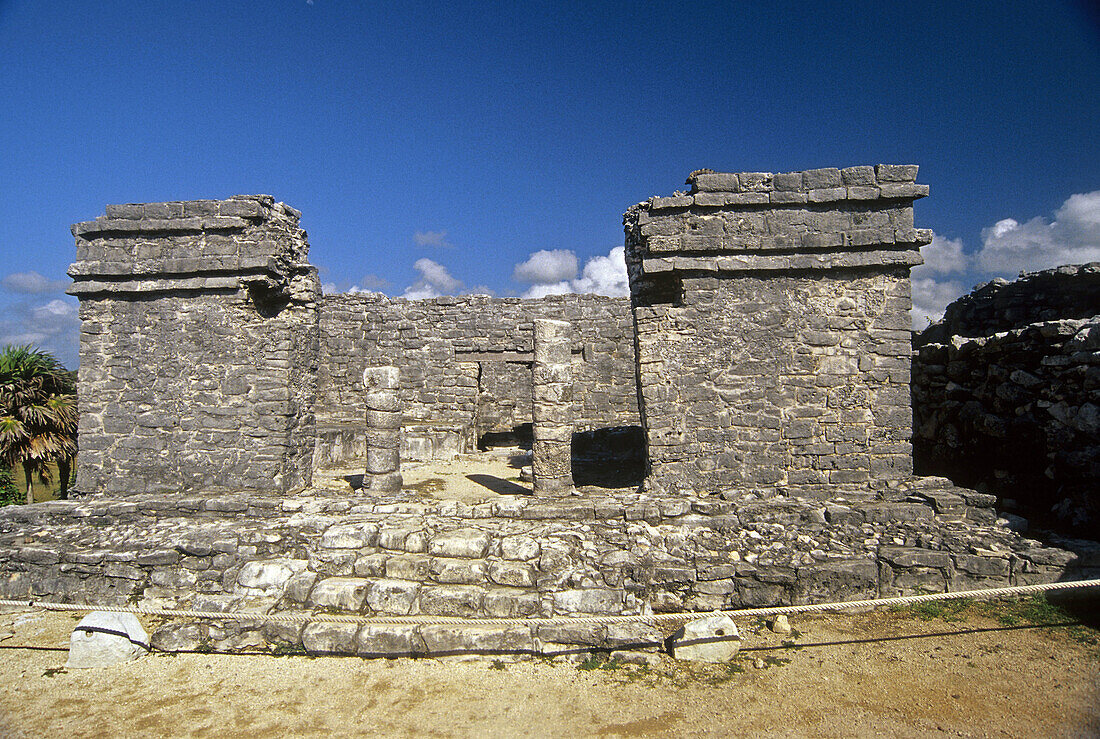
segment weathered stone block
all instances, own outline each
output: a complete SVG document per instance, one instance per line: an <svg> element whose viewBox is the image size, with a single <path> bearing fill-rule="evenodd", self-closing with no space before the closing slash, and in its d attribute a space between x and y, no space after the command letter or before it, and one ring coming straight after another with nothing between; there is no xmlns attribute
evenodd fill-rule
<svg viewBox="0 0 1100 739"><path fill-rule="evenodd" d="M560 591L553 593L553 606L555 614L588 613L616 613L620 611L622 606L622 592L608 589L573 589Z"/></svg>
<svg viewBox="0 0 1100 739"><path fill-rule="evenodd" d="M408 615L417 613L420 583L403 580L383 579L371 581L366 596L366 604L373 612L397 615Z"/></svg>
<svg viewBox="0 0 1100 739"><path fill-rule="evenodd" d="M428 653L433 656L472 654L490 655L495 654L534 653L534 644L529 628L520 626L506 627L491 627L426 625L420 629Z"/></svg>
<svg viewBox="0 0 1100 739"><path fill-rule="evenodd" d="M321 538L321 546L325 548L336 548L355 549L373 546L378 542L378 524L364 522L359 523L335 524L326 529Z"/></svg>
<svg viewBox="0 0 1100 739"><path fill-rule="evenodd" d="M465 528L434 535L429 542L428 549L429 553L436 556L447 557L483 558L487 552L490 540L490 536L487 532L470 528Z"/></svg>
<svg viewBox="0 0 1100 739"><path fill-rule="evenodd" d="M350 611L359 611L365 601L371 581L362 578L346 577L332 577L318 581L314 586L310 595L310 603L316 606L340 609Z"/></svg>
<svg viewBox="0 0 1100 739"><path fill-rule="evenodd" d="M420 634L420 627L415 625L384 625L364 624L356 636L357 654L362 657L409 657L427 654L427 648Z"/></svg>
<svg viewBox="0 0 1100 739"><path fill-rule="evenodd" d="M302 643L307 652L316 655L354 655L358 652L357 635L360 628L358 624L314 622L306 624L302 633Z"/></svg>
<svg viewBox="0 0 1100 739"><path fill-rule="evenodd" d="M483 588L475 586L449 585L445 586L426 586L422 589L420 599L421 613L432 615L464 617L475 617L480 615L485 592Z"/></svg>
<svg viewBox="0 0 1100 739"><path fill-rule="evenodd" d="M673 656L677 659L694 661L715 662L728 662L739 653L741 639L735 623L728 615L716 615L690 621L674 634L670 641Z"/></svg>

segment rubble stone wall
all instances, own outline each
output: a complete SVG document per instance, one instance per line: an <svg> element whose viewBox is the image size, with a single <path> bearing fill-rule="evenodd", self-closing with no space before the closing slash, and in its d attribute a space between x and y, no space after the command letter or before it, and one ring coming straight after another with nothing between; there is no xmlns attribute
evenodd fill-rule
<svg viewBox="0 0 1100 739"><path fill-rule="evenodd" d="M729 501L713 497L666 497L629 493L551 503L521 498L469 505L454 501L421 502L410 497L383 503L368 497L180 496L149 495L13 506L0 510L0 598L181 608L227 613L226 620L170 623L151 635L158 649L235 648L282 644L368 655L439 654L470 649L555 654L566 649L615 649L630 645L658 648L666 635L644 624L606 628L577 624L530 626L522 622L501 627L310 625L259 624L229 617L232 612L308 614L314 612L516 618L717 609L828 601L1034 583L1097 576L1100 554L1095 545L1071 541L1056 549L1025 538L993 521L992 497L954 488L944 479L926 478L896 485L876 497L854 489L837 490L830 502L765 493Z"/></svg>
<svg viewBox="0 0 1100 739"><path fill-rule="evenodd" d="M311 479L314 428L313 406L318 345L318 281L307 261L308 245L296 211L266 196L242 196L224 201L197 201L108 206L106 216L72 227L77 241L77 260L69 269L75 283L69 291L80 298L81 336L78 490L124 494L151 492L270 490L284 492L302 489Z"/></svg>
<svg viewBox="0 0 1100 739"><path fill-rule="evenodd" d="M1081 265L1070 265L1026 274L1013 281L998 278L979 286L947 307L943 319L921 332L916 343L948 343L953 336L974 337L988 336L1040 322L1067 319L1090 318L1100 314L1100 261Z"/></svg>
<svg viewBox="0 0 1100 739"><path fill-rule="evenodd" d="M510 431L531 421L532 322L538 317L569 321L574 327L575 422L578 429L639 424L632 325L628 300L592 295L553 296L537 300L469 296L416 300L389 298L380 294L356 295L341 294L324 297L321 312L321 354L318 372L319 457L323 463L358 455L356 433L364 412L361 373L365 365L389 363L401 369L400 401L405 413L406 445L403 458L422 459L472 450L482 433Z"/></svg>
<svg viewBox="0 0 1100 739"><path fill-rule="evenodd" d="M643 423L647 435L651 488L710 491L740 486L779 485L815 486L900 479L911 474L909 267L921 262L917 249L930 241L931 232L913 229L912 201L927 194L927 186L915 184L916 166L880 166L787 173L694 173L691 193L650 199L625 213L626 246L636 330Z"/></svg>
<svg viewBox="0 0 1100 739"><path fill-rule="evenodd" d="M949 307L943 322L932 326L917 337L912 390L915 415L914 454L920 473L944 475L961 484L979 488L1019 502L1022 512L1086 529L1100 521L1100 354L1100 263L1033 273L1013 283L988 283Z"/></svg>

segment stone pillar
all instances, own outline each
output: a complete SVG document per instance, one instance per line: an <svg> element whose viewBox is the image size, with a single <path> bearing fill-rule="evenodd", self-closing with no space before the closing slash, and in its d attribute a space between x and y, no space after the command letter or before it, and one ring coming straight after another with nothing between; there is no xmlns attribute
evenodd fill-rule
<svg viewBox="0 0 1100 739"><path fill-rule="evenodd" d="M209 493L247 491L286 493L301 489L311 482L319 329L320 284L307 259L309 245L299 225L300 213L264 194L217 200L108 205L105 216L71 227L76 240L76 260L68 270L74 281L69 293L79 296L81 325L78 490L122 495L157 492Z"/></svg>
<svg viewBox="0 0 1100 739"><path fill-rule="evenodd" d="M574 493L572 473L573 387L571 324L558 320L536 319L534 324L532 385L533 389L533 472L534 492L536 496L564 497Z"/></svg>
<svg viewBox="0 0 1100 739"><path fill-rule="evenodd" d="M399 368L394 366L366 367L363 376L363 383L366 390L366 467L364 479L364 489L376 492L395 492L401 489L403 481L400 471L400 458L402 415L399 408Z"/></svg>
<svg viewBox="0 0 1100 739"><path fill-rule="evenodd" d="M879 165L776 174L695 172L688 179L692 192L652 198L625 213L626 254L636 332L639 387L650 469L646 485L655 490L702 493L765 485L816 487L827 497L837 484L863 484L907 477L912 473L910 384L910 267L921 263L918 247L931 241L931 231L914 229L912 201L927 194L927 186L916 184L917 166Z"/></svg>

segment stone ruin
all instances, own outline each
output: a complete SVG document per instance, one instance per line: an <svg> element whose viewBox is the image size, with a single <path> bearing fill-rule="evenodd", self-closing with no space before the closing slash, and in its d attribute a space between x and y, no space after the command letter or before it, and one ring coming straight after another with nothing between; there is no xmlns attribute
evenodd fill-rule
<svg viewBox="0 0 1100 739"><path fill-rule="evenodd" d="M414 301L371 295L321 296L297 211L266 196L108 207L106 217L73 226L78 257L70 271L82 306L79 498L0 510L0 596L96 603L123 602L224 612L305 613L320 609L384 616L413 614L521 619L501 627L314 623L296 627L232 619L167 624L151 636L161 649L303 645L309 651L391 656L465 651L554 655L594 649L661 648L667 635L650 626L534 625L521 620L535 616L696 611L1029 583L1096 573L1100 557L1087 547L1053 548L1020 536L996 518L995 497L912 474L910 384L909 271L932 234L913 226L912 202L927 194L914 166L881 165L780 174L695 172L689 191L636 204L624 216L631 299L567 295L535 301L477 296ZM447 459L531 424L535 494L475 504L422 498L402 487L400 461ZM575 479L578 436L639 426L646 467L642 485L595 487ZM310 487L314 468L361 464L365 485L336 496Z"/></svg>
<svg viewBox="0 0 1100 739"><path fill-rule="evenodd" d="M923 471L948 477L962 485L998 491L1006 508L1042 523L1075 530L1093 539L1100 537L1100 262L1029 273L1012 282L995 279L949 306L942 320L914 336L913 393L915 410L914 457Z"/></svg>
<svg viewBox="0 0 1100 739"><path fill-rule="evenodd" d="M241 197L225 200L108 206L106 217L74 225L76 261L69 270L74 282L70 292L80 298L80 401L78 486L81 491L111 493L254 490L284 493L302 489L309 483L314 433L315 370L318 349L320 288L315 269L308 264L306 234L298 227L299 213L267 196Z"/></svg>
<svg viewBox="0 0 1100 739"><path fill-rule="evenodd" d="M652 199L629 210L625 216L628 263L637 337L639 389L653 484L673 492L717 491L734 487L771 485L819 487L827 497L831 485L903 480L912 474L909 386L910 267L921 263L918 247L931 242L932 232L913 228L912 201L927 194L927 186L915 184L917 166L879 166L788 173L694 173L689 194Z"/></svg>

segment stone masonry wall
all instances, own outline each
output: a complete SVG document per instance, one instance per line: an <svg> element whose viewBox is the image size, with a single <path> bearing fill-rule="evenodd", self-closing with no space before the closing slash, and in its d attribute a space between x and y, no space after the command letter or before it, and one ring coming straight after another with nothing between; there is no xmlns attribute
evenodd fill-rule
<svg viewBox="0 0 1100 739"><path fill-rule="evenodd" d="M317 414L321 431L321 464L357 455L354 430L360 425L364 410L361 376L364 365L388 363L401 367L401 403L405 413L406 443L404 458L423 459L472 450L480 435L531 423L532 322L536 318L555 318L573 323L576 388L576 424L578 429L639 424L635 381L632 324L627 300L591 295L554 296L539 300L477 296L450 297L413 301L375 294L325 296L321 311L321 355L318 374L319 393ZM354 449L332 450L335 443ZM432 449L413 447L419 440Z"/></svg>
<svg viewBox="0 0 1100 739"><path fill-rule="evenodd" d="M82 491L116 493L259 490L285 492L300 489L311 481L319 287L315 272L307 263L308 245L296 211L266 196L240 196L224 201L197 201L108 206L106 217L73 226L78 258L69 271L75 282L70 291L80 298L81 336L79 382L81 391L77 488Z"/></svg>
<svg viewBox="0 0 1100 739"><path fill-rule="evenodd" d="M311 652L357 652L366 656L451 653L467 649L554 655L572 649L658 648L666 635L646 624L606 627L578 624L528 625L522 622L498 627L260 624L232 619L231 612L308 614L312 612L517 618L716 609L828 601L1034 583L1097 576L1100 550L1079 541L1047 548L992 521L991 497L953 488L943 479L928 478L895 486L886 500L839 488L830 503L763 493L729 502L712 497L658 497L630 492L552 504L521 498L469 505L454 501L395 500L381 503L369 497L173 496L153 495L51 502L0 509L0 598L185 608L226 613L226 620L169 623L152 633L153 645L160 649L239 648L279 644L302 645Z"/></svg>
<svg viewBox="0 0 1100 739"><path fill-rule="evenodd" d="M914 340L919 347L914 363L912 391L915 417L914 453L918 472L948 476L956 482L1015 500L1022 512L1048 524L1069 525L1094 536L1100 514L1100 348L1100 263L1028 274L1014 283L987 284L949 307L944 323L931 326Z"/></svg>
<svg viewBox="0 0 1100 739"><path fill-rule="evenodd" d="M819 486L900 479L911 474L909 267L921 262L917 248L930 241L931 233L913 229L912 201L927 194L927 187L915 184L916 166L880 166L787 173L693 173L691 194L652 198L625 214L627 256L637 337L642 415L648 441L651 488L689 492L762 485Z"/></svg>

